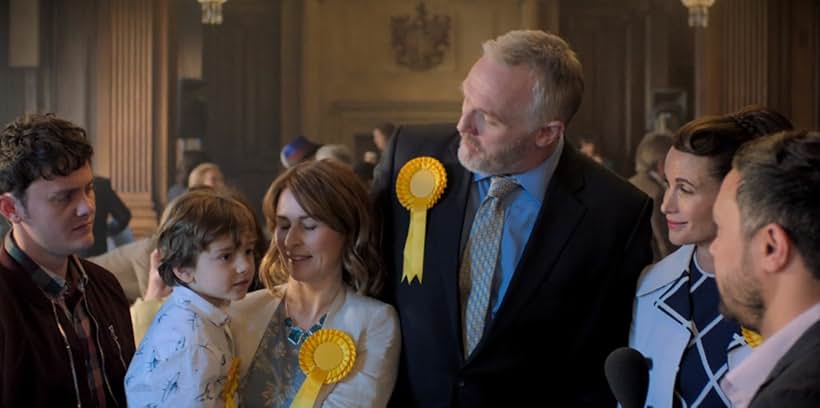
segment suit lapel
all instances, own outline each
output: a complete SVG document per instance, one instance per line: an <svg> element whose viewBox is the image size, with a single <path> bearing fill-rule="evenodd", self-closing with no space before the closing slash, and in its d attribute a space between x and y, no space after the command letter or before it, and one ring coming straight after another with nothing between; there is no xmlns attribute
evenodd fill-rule
<svg viewBox="0 0 820 408"><path fill-rule="evenodd" d="M485 338L493 338L493 331L504 330L503 325L525 309L526 304L539 288L543 281L549 278L558 259L565 245L571 238L586 210L585 206L575 198L575 193L583 187L583 171L578 160L577 153L572 147L566 144L560 161L552 178L531 234L497 315L492 321Z"/></svg>
<svg viewBox="0 0 820 408"><path fill-rule="evenodd" d="M461 326L458 278L460 262L460 244L462 228L471 180L471 173L458 163L457 154L459 139L456 136L441 159L447 173L447 186L441 200L429 210L427 221L427 238L435 237L435 240L426 239L424 266L425 271L446 271L437 277L426 277L426 279L441 279L444 300L450 320L451 335L461 344Z"/></svg>
<svg viewBox="0 0 820 408"><path fill-rule="evenodd" d="M755 397L761 393L765 387L769 385L784 372L794 363L808 355L815 355L820 349L820 321L818 321L805 332L777 363L767 378L760 386Z"/></svg>

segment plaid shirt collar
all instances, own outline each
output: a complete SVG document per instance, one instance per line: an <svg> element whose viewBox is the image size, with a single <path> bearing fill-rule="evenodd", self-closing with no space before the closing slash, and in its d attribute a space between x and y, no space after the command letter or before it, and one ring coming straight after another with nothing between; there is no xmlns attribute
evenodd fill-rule
<svg viewBox="0 0 820 408"><path fill-rule="evenodd" d="M28 272L36 284L40 288L51 298L57 298L65 294L69 286L65 279L51 274L47 272L20 249L14 240L13 235L13 229L6 234L4 242L4 247L8 254ZM77 288L83 294L88 277L76 257L73 255L69 257L69 268L74 265L80 276Z"/></svg>

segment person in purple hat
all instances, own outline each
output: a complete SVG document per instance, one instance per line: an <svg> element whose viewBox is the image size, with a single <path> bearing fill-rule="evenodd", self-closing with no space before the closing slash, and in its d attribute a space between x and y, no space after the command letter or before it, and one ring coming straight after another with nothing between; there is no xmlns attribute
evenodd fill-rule
<svg viewBox="0 0 820 408"><path fill-rule="evenodd" d="M298 135L289 143L282 148L280 155L280 159L284 168L289 168L301 162L313 159L316 152L322 145L312 142L302 135Z"/></svg>

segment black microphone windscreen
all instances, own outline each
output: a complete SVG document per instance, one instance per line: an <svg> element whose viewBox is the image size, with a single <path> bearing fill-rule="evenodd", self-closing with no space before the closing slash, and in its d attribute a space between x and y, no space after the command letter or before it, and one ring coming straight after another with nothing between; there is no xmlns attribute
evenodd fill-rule
<svg viewBox="0 0 820 408"><path fill-rule="evenodd" d="M618 401L625 408L643 408L647 395L649 380L649 365L647 359L637 350L627 347L623 347L612 351L605 361L605 374L611 390Z"/></svg>

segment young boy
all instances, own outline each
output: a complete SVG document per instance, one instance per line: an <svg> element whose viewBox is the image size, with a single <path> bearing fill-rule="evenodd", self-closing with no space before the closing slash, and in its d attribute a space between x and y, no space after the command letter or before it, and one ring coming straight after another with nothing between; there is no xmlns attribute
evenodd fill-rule
<svg viewBox="0 0 820 408"><path fill-rule="evenodd" d="M253 215L247 207L224 193L208 190L195 190L187 193L175 200L164 213L157 235L157 245L161 258L159 273L165 283L174 289L158 312L136 353L125 376L125 387L129 406L176 406L221 407L235 400L236 366L233 338L229 328L230 319L225 310L230 302L244 297L255 274L255 256L256 223Z"/></svg>

